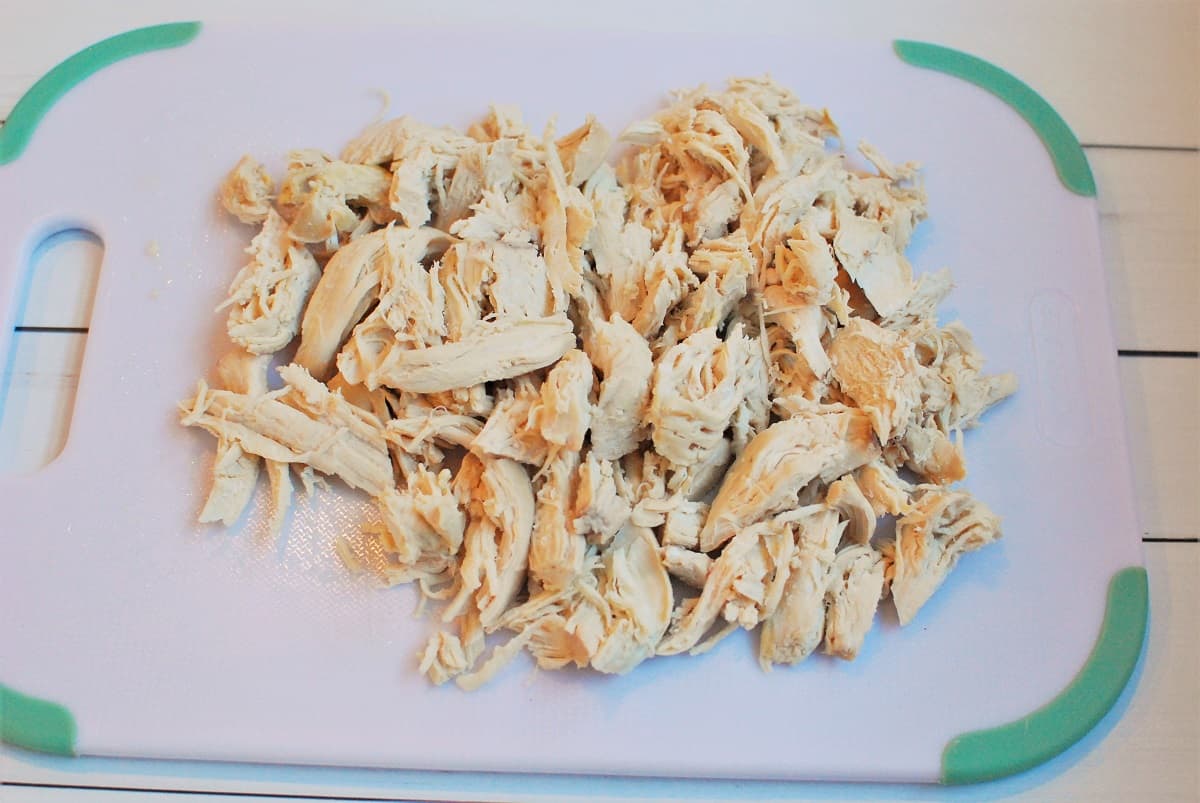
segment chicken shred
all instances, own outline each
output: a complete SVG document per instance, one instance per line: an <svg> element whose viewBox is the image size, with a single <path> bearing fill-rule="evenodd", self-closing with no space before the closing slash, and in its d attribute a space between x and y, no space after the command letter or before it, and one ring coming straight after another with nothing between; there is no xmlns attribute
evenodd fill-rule
<svg viewBox="0 0 1200 803"><path fill-rule="evenodd" d="M231 340L253 354L273 354L288 345L298 333L302 314L321 275L321 270L316 260L308 250L293 243L288 234L286 224L274 209L269 209L260 232L252 241L247 251L252 259L235 277L230 287L228 299L223 306L231 306L226 330Z"/></svg>
<svg viewBox="0 0 1200 803"><path fill-rule="evenodd" d="M271 205L273 184L269 174L263 166L251 157L247 155L242 157L228 175L219 190L219 200L224 209L243 223L248 224L258 224L263 222L274 209Z"/></svg>
<svg viewBox="0 0 1200 803"><path fill-rule="evenodd" d="M866 142L848 159L828 111L809 107L768 77L678 92L664 109L621 132L625 151L610 165L613 137L592 115L560 137L551 123L537 136L513 107L495 106L464 132L403 117L373 123L334 157L316 149L292 151L279 185L253 157L242 157L219 186L219 203L240 221L261 226L228 293L228 335L236 347L179 407L181 421L217 438L211 488L198 517L232 527L251 503L260 473L270 482L268 526L277 533L287 526L296 471L308 495L316 491L315 473L335 477L373 500L380 521L364 527L385 558L380 573L390 583L413 582L425 599L441 600L440 624L417 656L417 669L433 683L476 689L524 651L542 669L575 667L619 675L656 656L705 653L741 629L760 629L760 666L798 663L818 650L848 661L860 654L879 607L889 596L902 625L911 622L960 557L1000 538L1000 519L967 491L948 486L966 477L964 435L987 410L1017 390L1014 374L985 374L983 356L962 322L939 323L938 309L954 287L949 271L917 272L904 253L928 207L919 164L892 161ZM270 356L295 345L293 362L278 369L281 388L267 387Z"/></svg>

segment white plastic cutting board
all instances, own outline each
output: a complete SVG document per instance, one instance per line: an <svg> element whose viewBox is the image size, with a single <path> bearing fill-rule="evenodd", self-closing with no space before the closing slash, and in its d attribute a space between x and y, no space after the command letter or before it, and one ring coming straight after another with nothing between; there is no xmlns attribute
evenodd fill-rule
<svg viewBox="0 0 1200 803"><path fill-rule="evenodd" d="M1109 578L1142 559L1133 507L1094 201L1064 189L1038 136L1012 109L970 83L901 63L889 45L788 40L478 31L237 29L205 26L192 44L122 60L83 81L48 111L21 158L0 169L0 321L11 321L25 258L42 235L78 224L96 231L106 246L68 443L58 459L32 476L0 476L0 682L65 705L77 720L79 753L432 769L817 779L936 780L943 747L954 735L1019 719L1063 690L1082 666L1099 633ZM277 172L288 148L317 146L333 152L380 113L382 92L391 99L388 113L465 126L494 102L517 103L537 130L553 112L565 132L593 111L613 131L655 109L670 89L767 71L809 103L829 106L850 145L865 136L891 158L923 161L931 210L909 254L919 271L951 266L958 286L941 315L966 320L994 371L1016 370L1022 389L967 436L968 486L1004 517L1004 542L966 557L912 625L902 630L884 613L853 664L815 656L795 668L759 671L751 638L739 633L703 657L656 659L621 678L577 672L535 673L524 656L478 693L433 687L417 674L415 655L435 624L413 616L415 597L407 588L379 589L347 573L332 551L336 537L355 534L368 506L339 492L300 503L285 541L263 539L261 495L253 519L234 532L195 525L214 441L178 425L176 407L226 346L223 315L213 314L253 232L220 214L213 195L221 177L243 152L263 156Z"/></svg>

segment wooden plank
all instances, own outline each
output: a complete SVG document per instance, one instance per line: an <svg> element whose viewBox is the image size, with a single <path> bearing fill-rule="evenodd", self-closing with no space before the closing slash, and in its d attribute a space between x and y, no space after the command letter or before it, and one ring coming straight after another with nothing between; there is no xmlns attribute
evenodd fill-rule
<svg viewBox="0 0 1200 803"><path fill-rule="evenodd" d="M788 31L803 36L892 39L899 37L936 41L980 55L1015 73L1040 91L1063 115L1085 142L1196 146L1200 141L1200 50L1196 46L1199 23L1194 0L1155 0L1151 2L1063 0L991 0L969 3L952 0L923 0L891 5L862 1L834 4L777 3L758 14L730 14L724 6L702 7L683 0L653 3L636 0L614 0L604 6L609 27L669 31ZM69 54L107 35L150 23L194 17L197 6L181 1L138 0L92 11L67 0L48 0L26 5L0 28L0 115L6 114L28 84L17 77L40 75ZM365 0L337 13L338 24L393 22L408 25L433 24L456 26L468 15L473 23L545 29L597 24L589 12L575 5L541 1L466 8L460 3L397 6L387 0ZM235 0L215 0L202 6L205 20L329 23L328 4L314 0L255 5Z"/></svg>
<svg viewBox="0 0 1200 803"><path fill-rule="evenodd" d="M1090 149L1087 153L1097 179L1103 251L1118 347L1125 349L1200 350L1200 318L1195 314L1200 298L1200 153L1135 150Z"/></svg>
<svg viewBox="0 0 1200 803"><path fill-rule="evenodd" d="M1172 358L1121 358L1120 367L1136 494L1142 526L1146 534L1157 537L1196 537L1200 529L1200 501L1196 495L1200 484L1200 422L1196 419L1200 406L1200 360Z"/></svg>

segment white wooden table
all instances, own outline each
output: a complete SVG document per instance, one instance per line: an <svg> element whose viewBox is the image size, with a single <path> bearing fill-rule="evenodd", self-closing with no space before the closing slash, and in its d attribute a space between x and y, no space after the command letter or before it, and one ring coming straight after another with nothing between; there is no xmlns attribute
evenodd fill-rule
<svg viewBox="0 0 1200 803"><path fill-rule="evenodd" d="M759 26L844 37L909 38L934 41L971 52L1008 69L1035 87L1062 113L1084 144L1098 182L1104 252L1114 309L1091 311L1114 316L1151 591L1151 625L1148 649L1134 683L1096 732L1058 759L1026 775L981 787L955 788L815 784L757 789L756 794L808 800L977 800L1200 801L1200 422L1200 41L1200 0L989 0L985 2L763 3L759 14L723 11L680 0L655 4L634 0L579 5L539 2L418 4L369 0L346 12L317 0L276 0L251 7L243 1L136 0L116 7L91 3L42 0L30 4L0 3L0 120L32 82L64 57L108 35L143 25L180 19L317 20L405 21L414 24L514 24L551 29L592 26L657 30L752 30ZM385 772L190 763L46 758L0 748L0 801L215 801L232 793L247 798L401 799L405 794ZM0 469L39 465L61 445L86 334L89 285L96 248L77 240L51 252L39 266L17 336L4 418L0 423ZM710 796L721 799L746 795L736 784L712 784ZM659 800L673 796L669 784L653 790Z"/></svg>

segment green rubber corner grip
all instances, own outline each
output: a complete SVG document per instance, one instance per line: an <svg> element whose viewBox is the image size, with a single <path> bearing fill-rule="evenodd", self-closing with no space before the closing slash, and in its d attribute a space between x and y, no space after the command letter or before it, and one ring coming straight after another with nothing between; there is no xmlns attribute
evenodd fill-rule
<svg viewBox="0 0 1200 803"><path fill-rule="evenodd" d="M909 40L896 40L893 44L896 54L904 61L914 66L940 71L977 85L1004 101L1023 117L1039 136L1048 151L1060 180L1067 189L1082 196L1094 197L1096 193L1095 181L1083 148L1065 121L1049 103L1030 87L1006 71L982 59L956 50L933 44Z"/></svg>
<svg viewBox="0 0 1200 803"><path fill-rule="evenodd" d="M72 88L91 75L116 62L141 53L182 46L195 39L201 27L200 22L179 22L146 27L119 34L92 45L61 62L42 77L21 97L0 129L0 166L16 160L26 148L37 126L50 108Z"/></svg>
<svg viewBox="0 0 1200 803"><path fill-rule="evenodd" d="M75 756L76 726L74 718L68 709L56 703L24 695L0 684L0 742L33 751L65 756Z"/></svg>
<svg viewBox="0 0 1200 803"><path fill-rule="evenodd" d="M998 727L963 734L951 740L943 751L941 783L951 785L976 783L1006 777L1035 767L1053 758L1083 738L1108 712L1116 702L1131 677L1142 650L1147 627L1149 607L1147 573L1143 567L1130 567L1116 573L1109 585L1105 615L1099 637L1086 663L1070 684L1048 704L1021 719Z"/></svg>

